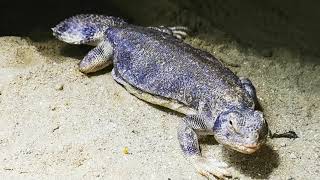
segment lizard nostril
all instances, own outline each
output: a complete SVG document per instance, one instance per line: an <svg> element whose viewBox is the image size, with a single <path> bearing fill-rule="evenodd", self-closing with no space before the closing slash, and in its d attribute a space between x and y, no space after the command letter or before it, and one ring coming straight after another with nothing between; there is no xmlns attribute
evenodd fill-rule
<svg viewBox="0 0 320 180"><path fill-rule="evenodd" d="M253 134L246 136L247 141L250 142L257 142L259 138L259 135L257 134Z"/></svg>

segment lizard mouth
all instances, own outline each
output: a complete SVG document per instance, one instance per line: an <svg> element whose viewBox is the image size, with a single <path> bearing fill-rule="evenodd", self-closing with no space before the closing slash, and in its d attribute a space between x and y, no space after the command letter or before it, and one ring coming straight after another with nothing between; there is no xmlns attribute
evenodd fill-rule
<svg viewBox="0 0 320 180"><path fill-rule="evenodd" d="M242 153L247 154L251 154L255 152L260 148L260 144L249 144L251 145L246 145L238 146L238 149L237 150Z"/></svg>
<svg viewBox="0 0 320 180"><path fill-rule="evenodd" d="M251 154L257 151L266 141L266 139L263 139L255 143L251 144L243 144L236 146L236 149L235 150L245 154Z"/></svg>
<svg viewBox="0 0 320 180"><path fill-rule="evenodd" d="M225 146L229 149L232 149L236 151L240 152L244 154L251 154L255 152L260 148L261 144L259 143L260 144L255 144L241 145L237 144L239 145L235 145L231 146L229 145Z"/></svg>

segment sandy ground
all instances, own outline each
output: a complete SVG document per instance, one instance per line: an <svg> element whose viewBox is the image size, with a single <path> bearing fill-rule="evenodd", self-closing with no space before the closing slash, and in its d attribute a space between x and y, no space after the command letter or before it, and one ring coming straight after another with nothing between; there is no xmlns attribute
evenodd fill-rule
<svg viewBox="0 0 320 180"><path fill-rule="evenodd" d="M80 73L77 64L89 49L64 44L53 39L43 42L17 37L0 37L0 177L7 179L17 178L44 179L55 178L90 179L206 179L200 175L196 174L192 166L183 158L176 136L176 127L182 116L173 112L161 109L139 100L127 92L111 78L110 69L89 77ZM253 155L243 155L214 144L212 138L205 138L201 145L204 155L226 161L233 167L234 178L245 179L319 179L320 169L320 59L303 55L283 49L264 50L258 52L248 47L244 48L223 33L216 31L209 37L201 33L185 40L194 46L208 51L223 61L238 75L249 77L256 86L260 102L271 130L275 132L295 131L298 135L299 139L269 139L266 146Z"/></svg>

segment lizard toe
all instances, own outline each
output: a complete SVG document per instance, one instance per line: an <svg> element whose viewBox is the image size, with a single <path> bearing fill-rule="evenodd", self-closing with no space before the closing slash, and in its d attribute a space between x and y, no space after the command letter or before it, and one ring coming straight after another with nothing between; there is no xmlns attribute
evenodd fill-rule
<svg viewBox="0 0 320 180"><path fill-rule="evenodd" d="M198 173L212 179L212 175L220 179L224 179L226 177L231 177L231 174L229 170L228 171L228 166L226 163L217 161L218 160L212 159L207 159L203 157L200 157L196 159L194 163L196 170L197 168Z"/></svg>

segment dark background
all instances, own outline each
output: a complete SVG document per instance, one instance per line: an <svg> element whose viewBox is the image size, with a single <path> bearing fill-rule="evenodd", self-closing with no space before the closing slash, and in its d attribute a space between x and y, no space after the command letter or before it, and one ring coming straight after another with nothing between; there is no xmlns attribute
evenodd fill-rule
<svg viewBox="0 0 320 180"><path fill-rule="evenodd" d="M259 1L251 0L243 0L239 1L229 0L159 0L155 1L141 0L107 0L85 1L69 0L41 1L34 0L28 1L10 1L6 0L0 2L0 36L14 35L23 36L29 36L32 34L50 33L50 28L67 17L81 13L94 13L111 15L123 17L132 23L143 25L148 25L169 24L167 25L181 24L186 25L196 32L210 34L212 28L217 28L224 32L228 33L240 42L255 47L284 47L319 56L320 26L319 22L320 16L320 1L276 0L263 0Z"/></svg>

